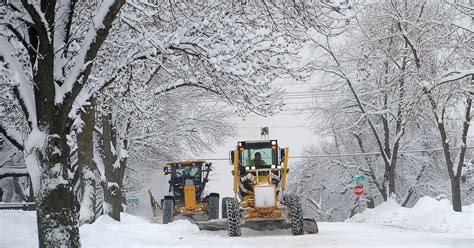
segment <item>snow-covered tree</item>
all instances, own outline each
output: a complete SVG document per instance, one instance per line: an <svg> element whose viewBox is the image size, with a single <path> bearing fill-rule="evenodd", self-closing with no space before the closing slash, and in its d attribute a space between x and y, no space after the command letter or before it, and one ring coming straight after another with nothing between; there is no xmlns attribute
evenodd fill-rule
<svg viewBox="0 0 474 248"><path fill-rule="evenodd" d="M398 159L398 151L400 147L400 141L405 133L406 124L413 109L412 103L408 99L412 93L409 79L406 73L409 64L405 54L406 43L391 34L397 25L389 21L382 10L385 7L374 4L362 9L353 21L348 31L339 36L333 37L329 36L315 37L315 41L327 59L319 60L315 63L315 68L331 76L323 88L340 97L336 97L333 103L321 103L325 106L317 107L330 119L324 123L336 135L340 135L333 131L338 129L350 136L354 130L371 133L376 149L380 151L384 167L383 180L378 184L382 195L385 201L389 195L396 193L396 167ZM360 139L360 133L354 133L353 139ZM350 41L348 43L337 42L338 38ZM366 150L363 144L358 143L361 150Z"/></svg>
<svg viewBox="0 0 474 248"><path fill-rule="evenodd" d="M78 223L78 215L73 187L77 168L71 166L69 152L68 137L77 115L77 110L96 89L97 85L90 85L88 81L97 53L105 40L118 12L125 2L124 0L106 1L90 9L80 9L78 1L17 1L13 0L8 2L6 14L0 24L1 31L0 40L0 61L2 69L10 75L11 89L28 125L27 137L23 140L7 131L8 136L24 146L25 158L36 194L39 246L44 247L64 246L73 247L80 247ZM87 11L91 13L90 19L84 18Z"/></svg>
<svg viewBox="0 0 474 248"><path fill-rule="evenodd" d="M474 20L472 20L472 2L470 15L462 10L470 9L466 3L455 2L449 5L453 8L446 11L434 12L433 20L426 21L427 25L431 26L432 31L420 39L407 33L404 37L410 45L410 53L416 65L416 71L424 94L427 100L427 108L431 109L439 134L439 140L443 150L447 172L450 180L453 209L458 212L462 211L461 186L462 168L466 162L467 146L467 139L472 117L472 98L474 83L473 51L472 46L474 42ZM450 18L448 22L434 22L440 19L438 16ZM401 33L406 33L406 29L401 29Z"/></svg>
<svg viewBox="0 0 474 248"><path fill-rule="evenodd" d="M378 192L386 200L389 194L396 193L400 202L404 205L413 200L414 192L436 193L429 184L437 175L445 178L443 173L433 171L429 164L439 164L440 154L398 154L403 150L439 148L434 141L442 136L433 135L439 122L429 120L427 111L433 106L423 104L424 95L429 95L425 89L427 85L434 88L433 93L440 89L434 85L446 85L447 89L434 95L458 103L463 93L467 96L471 94L465 91L467 84L457 84L458 80L470 75L471 71L467 54L472 54L472 49L466 49L472 41L472 32L466 25L465 15L457 13L456 9L468 6L460 3L451 4L439 2L419 1L379 1L361 7L343 33L336 37L329 35L312 35L316 45L324 55L313 64L326 83L322 83L316 91L335 95L331 101L316 101L314 118L317 130L333 137L334 153L363 153L377 151L380 156L376 157L365 155L365 161L353 163L360 172L365 174ZM466 114L461 120L466 119L463 131L467 131L470 114ZM466 97L465 109L456 113L468 113L469 101ZM461 159L456 161L460 169L465 159ZM465 153L465 143L457 151ZM439 109L433 112L440 113L444 105L440 105ZM445 146L443 141L443 149L449 152L450 148ZM451 111L459 110L459 103ZM456 201L453 197L453 204L457 205Z"/></svg>

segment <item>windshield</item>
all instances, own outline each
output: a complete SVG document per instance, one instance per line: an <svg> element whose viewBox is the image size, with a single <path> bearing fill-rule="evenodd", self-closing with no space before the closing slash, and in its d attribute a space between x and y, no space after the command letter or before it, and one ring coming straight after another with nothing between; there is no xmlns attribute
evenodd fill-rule
<svg viewBox="0 0 474 248"><path fill-rule="evenodd" d="M182 180L187 179L185 178L190 178L194 179L194 184L200 184L201 182L201 173L200 166L192 165L180 165L175 167L174 173L173 173L175 178L182 178ZM184 183L184 182L185 181L181 182Z"/></svg>
<svg viewBox="0 0 474 248"><path fill-rule="evenodd" d="M270 166L274 164L272 160L272 149L270 148L262 148L260 149L247 149L243 151L242 152L242 166L246 167L247 166L254 166L258 168L265 168Z"/></svg>

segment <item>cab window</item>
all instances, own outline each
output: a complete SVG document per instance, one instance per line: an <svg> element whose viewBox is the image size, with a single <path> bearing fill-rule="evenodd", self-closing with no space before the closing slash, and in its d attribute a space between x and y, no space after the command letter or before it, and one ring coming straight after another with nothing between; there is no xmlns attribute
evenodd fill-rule
<svg viewBox="0 0 474 248"><path fill-rule="evenodd" d="M258 168L265 168L272 165L273 164L272 153L272 149L270 148L262 148L260 149L247 149L243 151L242 152L242 166L246 167L249 166L254 166Z"/></svg>

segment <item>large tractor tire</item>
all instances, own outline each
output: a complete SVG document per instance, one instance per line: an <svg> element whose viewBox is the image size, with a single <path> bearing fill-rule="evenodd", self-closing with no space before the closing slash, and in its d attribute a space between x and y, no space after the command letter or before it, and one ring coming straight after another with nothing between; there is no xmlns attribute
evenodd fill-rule
<svg viewBox="0 0 474 248"><path fill-rule="evenodd" d="M174 203L173 199L166 199L166 197L163 201L163 224L167 224L173 221L173 215Z"/></svg>
<svg viewBox="0 0 474 248"><path fill-rule="evenodd" d="M299 197L295 195L287 195L284 199L289 211L289 216L291 224L291 229L292 235L303 235L304 233L303 216L302 205Z"/></svg>
<svg viewBox="0 0 474 248"><path fill-rule="evenodd" d="M208 198L208 211L209 219L218 219L219 217L219 194L217 193L211 193Z"/></svg>
<svg viewBox="0 0 474 248"><path fill-rule="evenodd" d="M231 198L226 201L227 220L228 224L228 235L231 237L240 237L241 235L241 220L240 205L238 201L234 198Z"/></svg>
<svg viewBox="0 0 474 248"><path fill-rule="evenodd" d="M223 198L222 199L222 204L221 202L222 210L222 218L227 218L227 201L230 199L235 199L231 197L225 197Z"/></svg>

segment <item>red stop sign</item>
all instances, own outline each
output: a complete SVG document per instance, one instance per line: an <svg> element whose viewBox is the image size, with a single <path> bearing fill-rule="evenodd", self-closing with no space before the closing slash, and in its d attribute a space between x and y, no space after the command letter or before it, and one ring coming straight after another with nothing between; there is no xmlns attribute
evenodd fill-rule
<svg viewBox="0 0 474 248"><path fill-rule="evenodd" d="M355 194L355 195L359 196L363 194L364 192L363 186L361 185L356 185L353 190L353 191Z"/></svg>

